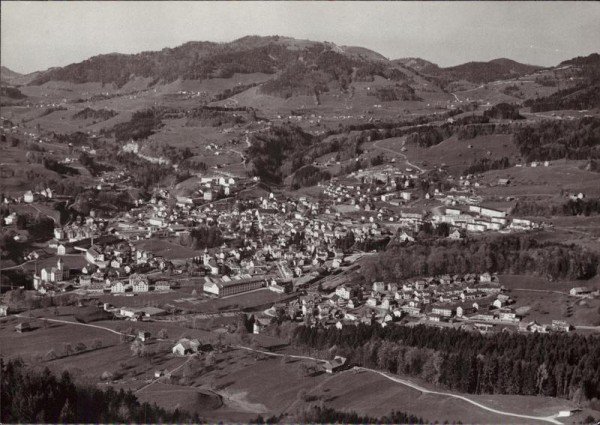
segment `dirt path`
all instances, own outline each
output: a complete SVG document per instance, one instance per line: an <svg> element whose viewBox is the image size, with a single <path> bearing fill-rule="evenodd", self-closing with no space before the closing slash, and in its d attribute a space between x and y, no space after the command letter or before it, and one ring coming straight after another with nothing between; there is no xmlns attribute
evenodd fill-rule
<svg viewBox="0 0 600 425"><path fill-rule="evenodd" d="M378 374L391 381L407 386L423 393L445 396L459 399L474 405L484 410L492 412L500 415L546 422L561 425L562 423L557 420L557 415L552 415L543 417L537 416L525 415L494 409L475 401L467 397L450 393L429 390L422 387L407 380L388 375L387 373L372 369L361 367L354 367L354 370L362 370ZM281 357L285 355L283 354L270 352L243 346L232 346L235 348L256 352L272 356ZM296 358L322 362L326 360L307 356L287 355L291 358Z"/></svg>
<svg viewBox="0 0 600 425"><path fill-rule="evenodd" d="M73 325L90 327L99 329L103 330L119 335L124 335L132 337L136 337L136 335L131 335L127 334L111 329L107 327L100 326L83 323L69 321L57 319L53 319L41 317L36 317L34 318L22 315L13 315L16 317L27 319L45 320L46 321L66 324Z"/></svg>

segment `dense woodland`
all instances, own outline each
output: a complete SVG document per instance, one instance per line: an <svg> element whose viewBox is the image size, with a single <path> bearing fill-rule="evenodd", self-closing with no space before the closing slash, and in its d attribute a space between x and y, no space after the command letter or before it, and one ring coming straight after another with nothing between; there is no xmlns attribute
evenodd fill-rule
<svg viewBox="0 0 600 425"><path fill-rule="evenodd" d="M418 101L422 99L416 95L415 90L411 86L404 82L402 84L398 83L392 86L380 87L374 90L369 92L368 95L377 97L378 100L382 102L399 101Z"/></svg>
<svg viewBox="0 0 600 425"><path fill-rule="evenodd" d="M161 111L153 108L139 111L138 111L133 114L131 119L127 122L117 124L112 130L117 141L141 140L147 138L162 126Z"/></svg>
<svg viewBox="0 0 600 425"><path fill-rule="evenodd" d="M292 338L294 344L307 352L311 350L327 351L328 355L341 355L347 357L351 364L358 365L421 378L428 382L466 393L536 395L567 398L579 402L597 400L600 396L600 338L594 335L566 334L561 333L529 335L507 332L484 335L479 333L446 328L442 329L421 325L415 327L367 325L361 324L357 326L344 326L342 330L332 327L326 329L301 326L296 329Z"/></svg>
<svg viewBox="0 0 600 425"><path fill-rule="evenodd" d="M493 272L511 274L532 274L570 280L591 278L598 273L599 259L597 255L578 246L561 244L554 242L538 242L533 235L495 235L490 237L457 241L441 240L421 241L417 244L395 243L371 261L364 264L361 271L367 281L383 280L391 281L421 276L432 276L444 274L459 274Z"/></svg>
<svg viewBox="0 0 600 425"><path fill-rule="evenodd" d="M292 170L286 171L282 169L288 158L297 157L301 157L304 150L308 148L317 141L317 138L301 130L299 127L289 125L273 127L266 132L254 134L252 145L248 151L248 155L254 166L254 174L260 177L264 181L272 183L280 184L283 180ZM301 161L293 168L296 169L304 165Z"/></svg>
<svg viewBox="0 0 600 425"><path fill-rule="evenodd" d="M590 86L585 85L561 90L547 97L534 99L529 99L524 102L524 106L531 108L531 112L541 112L557 110L585 110L600 107L600 85Z"/></svg>
<svg viewBox="0 0 600 425"><path fill-rule="evenodd" d="M519 114L519 106L506 103L500 103L493 106L488 110L484 111L484 117L487 117L497 119L506 119L513 120L524 119L524 117Z"/></svg>
<svg viewBox="0 0 600 425"><path fill-rule="evenodd" d="M327 171L323 171L317 167L312 165L308 165L299 169L294 173L291 186L295 190L304 187L313 186L319 183L319 182L328 180L331 178L331 174Z"/></svg>
<svg viewBox="0 0 600 425"><path fill-rule="evenodd" d="M600 214L600 199L596 198L570 199L566 202L560 203L521 200L517 202L513 211L514 214L522 216L543 216L547 217L554 216L569 216L582 215L587 216Z"/></svg>
<svg viewBox="0 0 600 425"><path fill-rule="evenodd" d="M139 402L132 392L116 391L110 387L106 390L101 390L94 387L75 384L69 372L65 371L59 378L47 368L41 371L27 368L21 360L10 360L6 362L0 359L1 390L2 409L0 409L0 420L4 423L158 423L166 422L175 423L199 422L200 418L178 410L168 411L157 406Z"/></svg>
<svg viewBox="0 0 600 425"><path fill-rule="evenodd" d="M473 163L463 171L463 175L476 174L484 173L484 172L492 170L500 170L512 167L508 157L503 157L498 159L483 158Z"/></svg>
<svg viewBox="0 0 600 425"><path fill-rule="evenodd" d="M562 159L562 158L579 160L600 159L600 119L591 117L570 121L562 121L556 120L544 121L538 125L522 127L516 130L513 137L513 141L519 149L521 154L526 161L540 161Z"/></svg>
<svg viewBox="0 0 600 425"><path fill-rule="evenodd" d="M109 119L119 114L113 110L105 109L96 110L88 107L86 108L74 114L72 117L75 120L81 120L92 119L98 121L104 121Z"/></svg>
<svg viewBox="0 0 600 425"><path fill-rule="evenodd" d="M186 126L201 126L205 127L207 126L218 127L224 125L232 126L238 124L244 124L248 121L243 112L229 110L222 108L199 107L191 110L186 114L187 116Z"/></svg>

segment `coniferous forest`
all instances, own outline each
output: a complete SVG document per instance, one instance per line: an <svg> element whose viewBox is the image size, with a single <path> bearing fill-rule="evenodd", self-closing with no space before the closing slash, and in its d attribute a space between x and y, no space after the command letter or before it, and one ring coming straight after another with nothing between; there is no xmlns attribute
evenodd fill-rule
<svg viewBox="0 0 600 425"><path fill-rule="evenodd" d="M481 394L539 395L566 398L579 402L600 398L600 337L564 333L528 335L502 332L487 335L452 329L440 329L421 325L413 327L403 326L388 326L383 328L377 324L370 326L361 324L357 326L345 326L340 330L334 327L326 329L301 326L295 332L292 338L294 344L305 351L316 350L327 350L332 355L346 356L351 364L422 378L428 382L462 392Z"/></svg>

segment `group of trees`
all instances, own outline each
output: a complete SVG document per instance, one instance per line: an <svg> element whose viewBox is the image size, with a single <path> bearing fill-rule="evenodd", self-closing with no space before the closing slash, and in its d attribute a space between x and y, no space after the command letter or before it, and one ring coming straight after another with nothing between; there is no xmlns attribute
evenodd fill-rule
<svg viewBox="0 0 600 425"><path fill-rule="evenodd" d="M71 176L80 175L79 170L56 160L52 158L45 157L42 162L43 166L47 169L55 172L62 175L67 175Z"/></svg>
<svg viewBox="0 0 600 425"><path fill-rule="evenodd" d="M218 227L214 225L210 226L206 225L201 225L191 230L189 239L181 241L184 245L190 246L194 249L198 249L211 248L219 246L223 243L222 233Z"/></svg>
<svg viewBox="0 0 600 425"><path fill-rule="evenodd" d="M555 120L542 122L538 125L522 127L514 133L513 140L526 161L540 161L562 159L562 158L579 160L600 159L600 119L593 117L586 117L581 119L569 121L563 121Z"/></svg>
<svg viewBox="0 0 600 425"><path fill-rule="evenodd" d="M302 156L302 152L316 142L317 138L303 131L299 127L290 125L271 127L267 132L258 133L253 135L253 141L251 146L248 151L249 158L253 165L253 173L258 176L264 181L278 184L282 182L284 177L291 171L291 165L287 159ZM304 165L301 160L296 166L296 169ZM288 171L281 168L288 162Z"/></svg>
<svg viewBox="0 0 600 425"><path fill-rule="evenodd" d="M72 117L72 119L77 120L81 120L92 119L96 121L104 121L109 119L119 114L113 110L107 109L103 109L97 110L87 107L82 110L76 113Z"/></svg>
<svg viewBox="0 0 600 425"><path fill-rule="evenodd" d="M353 424L400 424L404 423L409 424L424 424L430 422L420 417L400 411L392 411L389 415L381 417L362 416L353 411L339 411L329 407L318 405L310 405L301 412L300 419L300 423L327 423L332 424L336 423Z"/></svg>
<svg viewBox="0 0 600 425"><path fill-rule="evenodd" d="M377 97L378 100L382 102L399 101L416 101L423 100L418 96L417 96L414 89L409 85L405 82L401 83L403 84L397 83L393 86L379 87L374 89L373 91L369 91L368 95Z"/></svg>
<svg viewBox="0 0 600 425"><path fill-rule="evenodd" d="M328 171L324 171L312 165L308 165L299 169L294 173L291 186L295 190L304 187L313 186L322 181L330 180L331 175Z"/></svg>
<svg viewBox="0 0 600 425"><path fill-rule="evenodd" d="M299 349L327 351L331 355L344 355L351 364L384 370L394 373L420 377L428 382L462 392L473 393L539 395L567 398L579 402L600 397L600 337L564 334L528 335L504 332L487 335L454 329L441 329L422 325L413 327L401 326L390 326L383 328L377 324L370 326L360 324L356 326L346 326L341 330L331 327L327 329L301 326L296 329L292 341Z"/></svg>
<svg viewBox="0 0 600 425"><path fill-rule="evenodd" d="M467 168L463 171L463 175L475 174L479 174L491 170L500 170L508 168L511 166L510 162L508 157L504 157L497 159L483 158L473 163Z"/></svg>
<svg viewBox="0 0 600 425"><path fill-rule="evenodd" d="M524 119L524 117L520 115L519 111L519 107L520 106L506 103L499 103L484 112L484 117L487 117L497 119L504 119L515 120Z"/></svg>
<svg viewBox="0 0 600 425"><path fill-rule="evenodd" d="M227 125L231 126L248 122L248 119L239 111L235 111L225 108L218 108L203 106L191 110L186 114L187 118L186 126L207 126L218 127L223 125Z"/></svg>
<svg viewBox="0 0 600 425"><path fill-rule="evenodd" d="M367 281L382 280L397 280L421 276L432 276L444 274L459 274L491 272L514 274L535 274L570 280L591 278L596 275L600 258L594 253L575 245L566 245L554 242L540 242L530 235L497 235L489 237L456 241L442 240L422 241L418 244L405 245L392 243L385 252L365 263L360 270Z"/></svg>
<svg viewBox="0 0 600 425"><path fill-rule="evenodd" d="M147 138L162 126L162 111L155 108L151 108L135 112L129 121L118 124L109 131L109 133L113 133L117 141L141 140Z"/></svg>
<svg viewBox="0 0 600 425"><path fill-rule="evenodd" d="M177 423L199 422L200 418L179 410L169 411L159 407L155 404L140 403L132 392L116 391L110 386L106 391L94 387L75 384L69 372L65 371L59 378L47 368L40 372L27 368L21 360L10 360L6 362L0 358L0 369L2 410L0 408L0 420L4 423L126 423L162 423L166 422Z"/></svg>

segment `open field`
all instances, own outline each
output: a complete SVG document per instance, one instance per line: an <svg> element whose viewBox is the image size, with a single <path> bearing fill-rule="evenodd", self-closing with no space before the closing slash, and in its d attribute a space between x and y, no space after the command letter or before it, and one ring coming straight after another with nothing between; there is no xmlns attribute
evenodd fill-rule
<svg viewBox="0 0 600 425"><path fill-rule="evenodd" d="M600 325L600 315L597 311L600 307L600 299L582 299L568 295L570 289L577 286L584 286L592 290L600 289L600 279L596 277L586 281L568 281L550 282L541 277L517 275L501 275L500 283L510 291L510 295L516 302L511 306L524 315L523 322L535 321L548 324L554 319L566 320L573 325L594 326Z"/></svg>
<svg viewBox="0 0 600 425"><path fill-rule="evenodd" d="M560 160L551 162L549 167L513 167L509 169L490 171L484 174L483 182L496 185L498 178L509 178L512 182L507 186L498 186L481 188L478 192L488 196L521 196L534 197L538 195L560 195L561 190L567 193L577 193L582 192L589 197L600 196L600 174L584 170L585 161Z"/></svg>
<svg viewBox="0 0 600 425"><path fill-rule="evenodd" d="M298 412L311 401L323 401L326 405L341 410L353 410L359 413L380 416L388 414L395 409L418 415L431 421L460 420L464 423L507 423L537 423L516 418L510 420L508 416L496 415L467 403L447 396L425 394L389 380L371 372L361 372L347 371L331 375L320 373L305 377L299 365L307 361L292 359L287 362L279 358L268 358L264 356L237 352L231 352L220 355L215 370L201 375L193 380L191 391L198 391L193 387L209 388L220 395L228 409L219 410L205 409L201 414L205 419L233 421L247 420L257 415L291 413ZM506 410L509 404L512 412L524 414L547 415L556 414L559 409L571 405L566 401L537 397L488 396L482 401ZM160 393L152 391L145 396L155 395L155 400L160 400ZM237 412L230 411L235 407Z"/></svg>

